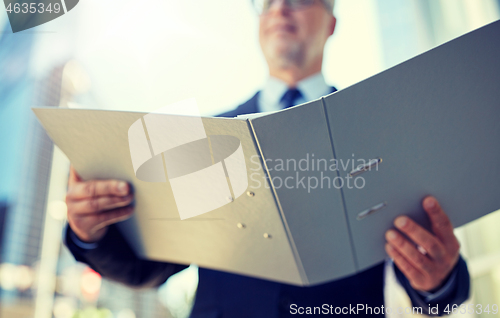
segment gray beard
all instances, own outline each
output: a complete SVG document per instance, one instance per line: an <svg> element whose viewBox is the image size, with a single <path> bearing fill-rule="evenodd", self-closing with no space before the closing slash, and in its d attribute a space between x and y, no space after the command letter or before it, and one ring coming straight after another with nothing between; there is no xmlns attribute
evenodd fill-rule
<svg viewBox="0 0 500 318"><path fill-rule="evenodd" d="M299 68L303 66L305 58L305 53L301 46L297 44L290 45L287 47L282 47L278 44L269 50L267 55L270 59L270 63L275 66L281 68L299 67Z"/></svg>

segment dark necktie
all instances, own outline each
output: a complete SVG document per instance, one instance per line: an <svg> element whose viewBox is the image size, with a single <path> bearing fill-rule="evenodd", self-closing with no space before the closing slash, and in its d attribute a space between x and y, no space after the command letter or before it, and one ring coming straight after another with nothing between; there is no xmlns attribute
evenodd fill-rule
<svg viewBox="0 0 500 318"><path fill-rule="evenodd" d="M288 108L296 105L297 101L302 95L300 91L296 88L289 88L282 97L280 101L284 108Z"/></svg>

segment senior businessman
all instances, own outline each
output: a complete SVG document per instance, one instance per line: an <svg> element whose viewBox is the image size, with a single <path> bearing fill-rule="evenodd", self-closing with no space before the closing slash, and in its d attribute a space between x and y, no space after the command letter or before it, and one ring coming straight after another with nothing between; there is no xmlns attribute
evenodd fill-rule
<svg viewBox="0 0 500 318"><path fill-rule="evenodd" d="M325 83L321 70L325 43L335 30L336 19L333 13L334 0L255 0L253 3L259 15L259 42L269 68L269 77L263 88L248 101L234 110L220 115L230 117L243 114L278 110L312 100L337 90ZM71 169L67 200L69 225L66 232L66 243L76 259L86 263L105 277L133 286L153 287L162 284L172 275L186 268L186 265L149 261L138 259L114 224L130 217L134 210L131 204L133 197L130 186L125 182L118 180L96 180L84 181ZM291 317L315 307L351 307L360 304L374 308L383 306L384 264L379 264L358 274L339 280L310 287L300 287L202 268L199 269L199 283L191 317ZM386 251L394 263L396 275L410 297L414 306L422 307L424 313L437 304L441 315L447 305L459 304L469 297L469 276L465 263L459 254L459 244L454 234L451 223L435 198L426 196L421 203L431 222L433 231L428 232L403 214L394 221L395 230L389 230L386 234Z"/></svg>

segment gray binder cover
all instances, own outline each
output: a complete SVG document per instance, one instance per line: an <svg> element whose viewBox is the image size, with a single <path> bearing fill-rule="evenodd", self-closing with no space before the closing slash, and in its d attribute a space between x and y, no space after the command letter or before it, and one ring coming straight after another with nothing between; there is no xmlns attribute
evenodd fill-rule
<svg viewBox="0 0 500 318"><path fill-rule="evenodd" d="M67 156L84 179L122 178L134 185L136 199L136 214L119 226L140 257L186 264L195 263L200 266L297 285L314 285L350 275L377 264L385 258L384 235L397 215L407 214L428 229L429 224L420 203L424 196L432 194L438 198L455 226L460 226L500 208L500 88L500 22L495 22L458 38L350 87L315 101L275 113L245 118L201 118L207 136L226 135L237 137L241 142L247 169L248 191L231 202L203 215L181 220L169 182L146 182L138 179L132 165L127 133L132 124L147 114L136 112L41 108L33 109L49 135Z"/></svg>

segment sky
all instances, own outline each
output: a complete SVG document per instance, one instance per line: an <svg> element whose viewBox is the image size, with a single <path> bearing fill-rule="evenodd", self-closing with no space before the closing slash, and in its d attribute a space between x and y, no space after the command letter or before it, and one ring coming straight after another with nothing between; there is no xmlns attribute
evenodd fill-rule
<svg viewBox="0 0 500 318"><path fill-rule="evenodd" d="M93 108L120 110L150 111L180 100L195 97L203 115L213 115L232 108L245 101L257 91L269 74L258 44L258 18L248 0L224 0L210 1L188 0L179 1L167 0L143 0L139 2L127 0L84 0L62 17L33 29L40 34L32 63L34 76L40 77L56 64L72 58L79 64L90 84L88 92L77 99L79 106ZM338 21L335 33L326 44L323 72L328 84L344 88L383 70L379 31L374 0L337 0L335 11Z"/></svg>

